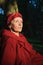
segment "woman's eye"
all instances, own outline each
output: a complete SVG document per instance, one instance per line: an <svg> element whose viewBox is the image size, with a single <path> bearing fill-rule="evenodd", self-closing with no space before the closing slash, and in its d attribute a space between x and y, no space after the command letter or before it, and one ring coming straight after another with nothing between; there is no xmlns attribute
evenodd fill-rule
<svg viewBox="0 0 43 65"><path fill-rule="evenodd" d="M15 21L15 22L19 22L17 21L19 20Z"/></svg>
<svg viewBox="0 0 43 65"><path fill-rule="evenodd" d="M16 22L18 22L17 20Z"/></svg>

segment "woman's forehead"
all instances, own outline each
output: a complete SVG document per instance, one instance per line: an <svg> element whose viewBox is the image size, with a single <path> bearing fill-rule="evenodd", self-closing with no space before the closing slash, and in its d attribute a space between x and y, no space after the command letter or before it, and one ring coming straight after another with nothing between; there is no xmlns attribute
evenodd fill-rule
<svg viewBox="0 0 43 65"><path fill-rule="evenodd" d="M17 17L12 20L19 20L23 21L24 20L20 17Z"/></svg>

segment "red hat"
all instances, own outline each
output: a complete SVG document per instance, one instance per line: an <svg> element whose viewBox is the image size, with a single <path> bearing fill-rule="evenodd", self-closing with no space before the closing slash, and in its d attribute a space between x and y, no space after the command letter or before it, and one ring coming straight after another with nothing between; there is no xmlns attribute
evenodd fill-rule
<svg viewBox="0 0 43 65"><path fill-rule="evenodd" d="M14 13L16 14L12 13L14 14L9 14L7 20L7 24L9 24L13 19L17 17L21 17L22 19L22 15L18 12Z"/></svg>

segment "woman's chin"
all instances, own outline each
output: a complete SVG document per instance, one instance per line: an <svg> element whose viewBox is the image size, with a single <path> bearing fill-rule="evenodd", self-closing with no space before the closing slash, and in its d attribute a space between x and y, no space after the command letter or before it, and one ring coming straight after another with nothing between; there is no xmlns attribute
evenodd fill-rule
<svg viewBox="0 0 43 65"><path fill-rule="evenodd" d="M17 31L20 32L22 32L22 30Z"/></svg>

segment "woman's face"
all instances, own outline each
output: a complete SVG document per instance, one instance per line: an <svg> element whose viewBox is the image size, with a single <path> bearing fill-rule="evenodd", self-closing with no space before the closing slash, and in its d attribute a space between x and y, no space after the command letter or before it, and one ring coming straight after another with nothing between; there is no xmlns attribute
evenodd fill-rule
<svg viewBox="0 0 43 65"><path fill-rule="evenodd" d="M22 31L23 23L23 19L19 17L15 18L11 21L12 26L11 26L14 31L17 32L21 32Z"/></svg>

